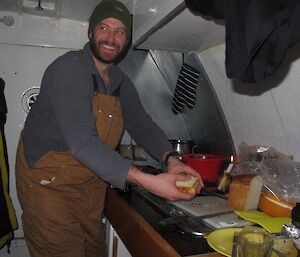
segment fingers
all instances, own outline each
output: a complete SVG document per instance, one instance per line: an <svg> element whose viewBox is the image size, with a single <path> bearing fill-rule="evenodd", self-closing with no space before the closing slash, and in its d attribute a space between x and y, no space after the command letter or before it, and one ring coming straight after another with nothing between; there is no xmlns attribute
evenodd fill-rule
<svg viewBox="0 0 300 257"><path fill-rule="evenodd" d="M201 177L198 179L199 183L199 186L196 191L192 193L188 193L182 192L178 189L176 185L176 181L185 181L190 179L191 174L189 174L185 172L185 173L181 174L167 173L163 173L156 175L152 175L148 177L146 181L148 183L143 183L144 187L148 190L156 195L172 201L177 200L189 200L193 198L196 194L200 193L203 183Z"/></svg>
<svg viewBox="0 0 300 257"><path fill-rule="evenodd" d="M199 190L198 194L203 186L204 188L204 183L202 179L202 178L199 173L189 166L187 165L185 165L189 168L186 168L185 173L193 176L197 177L199 182Z"/></svg>
<svg viewBox="0 0 300 257"><path fill-rule="evenodd" d="M184 172L184 173L177 174L176 177L176 181L187 181L191 179L192 175L189 174Z"/></svg>
<svg viewBox="0 0 300 257"><path fill-rule="evenodd" d="M179 192L175 200L190 200L195 197L195 194L191 194L180 192L178 189L177 191Z"/></svg>
<svg viewBox="0 0 300 257"><path fill-rule="evenodd" d="M204 188L204 183L202 178L200 174L196 171L190 167L190 168L192 171L195 177L196 176L198 178L199 184L199 191L203 186Z"/></svg>
<svg viewBox="0 0 300 257"><path fill-rule="evenodd" d="M181 200L190 200L196 196L196 193L192 194L190 193L186 193L179 190L178 189L175 185L174 188L174 190L172 194L171 194L166 197L167 199L172 201Z"/></svg>
<svg viewBox="0 0 300 257"><path fill-rule="evenodd" d="M199 192L197 193L200 193L202 187L203 188L204 187L204 183L202 178L199 174L198 181L199 179L199 186L198 190Z"/></svg>
<svg viewBox="0 0 300 257"><path fill-rule="evenodd" d="M200 174L195 170L189 166L187 165L186 164L186 169L187 173L188 173L199 178L201 178Z"/></svg>
<svg viewBox="0 0 300 257"><path fill-rule="evenodd" d="M197 190L197 194L199 194L201 190L204 186L204 184L202 178L199 180L199 186Z"/></svg>
<svg viewBox="0 0 300 257"><path fill-rule="evenodd" d="M191 177L192 176L197 177L199 182L198 192L196 193L200 193L201 189L202 188L204 187L204 183L202 179L202 178L199 173L189 166L184 164L183 164L184 166L181 171L182 172L178 174L176 180L184 181L188 181Z"/></svg>

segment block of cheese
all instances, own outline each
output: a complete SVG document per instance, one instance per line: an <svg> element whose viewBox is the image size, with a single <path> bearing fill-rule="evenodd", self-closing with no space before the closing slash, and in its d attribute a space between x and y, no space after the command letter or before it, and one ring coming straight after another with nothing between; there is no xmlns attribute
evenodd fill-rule
<svg viewBox="0 0 300 257"><path fill-rule="evenodd" d="M256 210L258 207L259 200L263 184L262 178L258 175L240 175L233 177L233 178L229 188L228 203L228 207L236 210L247 211L252 210Z"/></svg>

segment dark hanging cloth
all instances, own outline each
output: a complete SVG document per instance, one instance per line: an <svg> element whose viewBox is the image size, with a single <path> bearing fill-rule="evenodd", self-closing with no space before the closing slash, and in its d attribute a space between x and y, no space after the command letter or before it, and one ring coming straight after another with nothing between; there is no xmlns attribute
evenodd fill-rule
<svg viewBox="0 0 300 257"><path fill-rule="evenodd" d="M226 39L226 58L225 62L227 77L250 83L257 82L267 77L275 72L284 61L287 51L293 46L300 41L300 0L200 0L185 0L187 6L194 14L208 16L217 19L225 19Z"/></svg>
<svg viewBox="0 0 300 257"><path fill-rule="evenodd" d="M0 78L0 249L7 244L9 247L10 242L13 238L13 230L17 229L17 222L15 213L9 193L8 162L6 144L4 133L4 127L6 120L7 108L4 93L4 88L5 84L2 78Z"/></svg>
<svg viewBox="0 0 300 257"><path fill-rule="evenodd" d="M8 163L9 165L7 151L6 142L4 134L4 126L6 122L7 107L4 92L5 83L3 79L0 76L0 129L3 133L2 132L3 136L4 152L7 168L9 171L9 168Z"/></svg>
<svg viewBox="0 0 300 257"><path fill-rule="evenodd" d="M185 105L186 106L190 109L194 107L196 99L196 90L200 74L199 71L195 68L184 62L180 71L175 89L172 105L172 110L174 114L176 114L181 113Z"/></svg>

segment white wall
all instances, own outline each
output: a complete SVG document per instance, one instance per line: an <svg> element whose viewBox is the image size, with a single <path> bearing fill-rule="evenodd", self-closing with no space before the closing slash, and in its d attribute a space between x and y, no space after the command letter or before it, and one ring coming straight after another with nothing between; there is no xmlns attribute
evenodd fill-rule
<svg viewBox="0 0 300 257"><path fill-rule="evenodd" d="M19 229L15 233L15 237L20 239L13 241L11 248L11 255L7 254L6 246L0 250L0 256L3 257L9 256L14 257L25 257L29 256L24 240L22 240L23 234L21 226L21 209L17 197L15 187L15 161L16 151L19 135L23 127L27 114L26 109L23 108L29 100L27 90L31 89L35 87L39 87L45 69L54 59L68 50L81 48L87 40L87 24L83 22L72 22L69 20L26 15L27 14L19 15L15 13L0 12L0 17L7 15L12 15L15 20L14 26L9 27L1 23L0 24L0 75L6 83L4 92L6 99L8 111L5 129L10 169L10 193L16 212L19 225Z"/></svg>
<svg viewBox="0 0 300 257"><path fill-rule="evenodd" d="M295 160L300 161L300 121L299 117L300 113L300 88L299 84L300 78L300 45L296 46L290 51L284 64L277 72L267 79L262 82L255 84L234 83L226 77L224 62L225 58L225 46L221 45L198 54L198 56L202 63L210 79L219 99L229 126L234 142L236 150L242 141L250 145L256 144L270 146L284 153L293 155Z"/></svg>

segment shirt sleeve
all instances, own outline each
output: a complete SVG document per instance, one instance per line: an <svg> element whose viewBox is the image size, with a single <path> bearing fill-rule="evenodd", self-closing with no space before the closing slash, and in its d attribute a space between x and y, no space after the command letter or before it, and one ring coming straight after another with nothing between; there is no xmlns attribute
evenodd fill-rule
<svg viewBox="0 0 300 257"><path fill-rule="evenodd" d="M68 148L76 159L96 174L105 181L119 188L123 188L126 180L131 161L124 158L116 152L108 147L98 138L97 131L95 124L95 119L92 112L92 101L93 89L92 78L88 72L80 67L80 62L75 60L64 63L59 63L50 69L48 79L51 79L48 89L51 104L57 123L64 138Z"/></svg>
<svg viewBox="0 0 300 257"><path fill-rule="evenodd" d="M123 116L125 123L125 128L138 145L142 146L149 154L153 156L156 160L161 161L163 154L167 151L172 151L173 149L166 135L162 129L154 122L150 116L145 110L141 102L136 89L131 81L126 77L125 84L121 89L120 96L120 100L123 112Z"/></svg>

